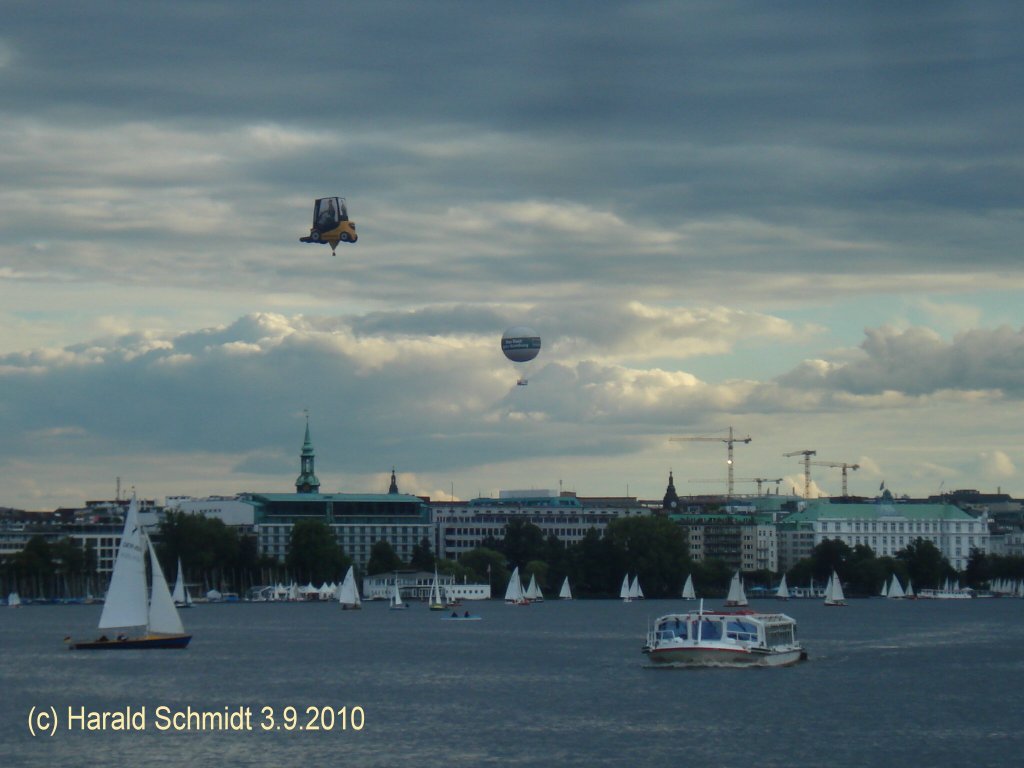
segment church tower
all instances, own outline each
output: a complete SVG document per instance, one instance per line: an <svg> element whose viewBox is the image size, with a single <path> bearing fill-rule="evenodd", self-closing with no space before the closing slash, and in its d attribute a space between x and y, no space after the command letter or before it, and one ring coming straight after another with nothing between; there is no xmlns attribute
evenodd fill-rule
<svg viewBox="0 0 1024 768"><path fill-rule="evenodd" d="M295 482L296 492L314 494L319 492L320 483L314 472L315 455L310 436L309 425L309 417L307 411L305 436L300 459L300 474Z"/></svg>
<svg viewBox="0 0 1024 768"><path fill-rule="evenodd" d="M389 487L388 494L393 494L397 495L399 492L396 479L395 468L393 467L391 475L390 485Z"/></svg>
<svg viewBox="0 0 1024 768"><path fill-rule="evenodd" d="M666 513L671 514L678 511L679 499L674 484L672 470L670 472L667 489L663 499L663 509Z"/></svg>

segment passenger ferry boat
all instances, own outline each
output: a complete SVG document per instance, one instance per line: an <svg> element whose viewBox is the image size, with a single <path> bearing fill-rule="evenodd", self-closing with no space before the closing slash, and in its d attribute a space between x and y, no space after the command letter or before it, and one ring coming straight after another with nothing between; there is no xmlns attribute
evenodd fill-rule
<svg viewBox="0 0 1024 768"><path fill-rule="evenodd" d="M700 610L679 614L669 614L658 618L648 635L644 650L655 667L697 667L720 666L732 667L763 666L771 667L792 665L808 657L797 638L796 621L783 613L762 613L746 610L731 612L704 611L702 606Z"/></svg>

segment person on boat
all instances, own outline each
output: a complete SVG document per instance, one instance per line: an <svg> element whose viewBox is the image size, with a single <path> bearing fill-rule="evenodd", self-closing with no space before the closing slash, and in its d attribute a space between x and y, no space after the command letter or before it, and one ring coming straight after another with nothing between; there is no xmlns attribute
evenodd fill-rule
<svg viewBox="0 0 1024 768"><path fill-rule="evenodd" d="M457 612L453 611L451 615L451 618L458 618Z"/></svg>
<svg viewBox="0 0 1024 768"><path fill-rule="evenodd" d="M469 614L468 610L464 612L464 616L465 618L469 618L470 616L470 612Z"/></svg>

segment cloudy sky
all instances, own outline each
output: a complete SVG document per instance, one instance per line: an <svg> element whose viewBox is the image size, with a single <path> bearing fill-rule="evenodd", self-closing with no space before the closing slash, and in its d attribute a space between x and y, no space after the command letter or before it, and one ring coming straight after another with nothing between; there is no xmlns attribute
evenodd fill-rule
<svg viewBox="0 0 1024 768"><path fill-rule="evenodd" d="M5 2L0 44L0 505L42 510L113 495L116 479L146 496L292 490L307 409L323 491L382 492L394 465L402 492L466 498L512 488L561 488L587 495L662 496L670 469L682 494L724 491L725 443L669 441L671 436L751 436L736 449L736 477L784 478L782 490L802 485L802 463L783 453L816 449L816 460L855 463L850 492L926 494L966 487L1024 495L1024 263L1024 53L1024 7L1015 2L845 3L675 2L117 2L52 4ZM361 240L338 248L305 244L314 197L344 195ZM503 329L531 325L544 339L525 388L499 348ZM839 494L840 471L816 466L814 492Z"/></svg>

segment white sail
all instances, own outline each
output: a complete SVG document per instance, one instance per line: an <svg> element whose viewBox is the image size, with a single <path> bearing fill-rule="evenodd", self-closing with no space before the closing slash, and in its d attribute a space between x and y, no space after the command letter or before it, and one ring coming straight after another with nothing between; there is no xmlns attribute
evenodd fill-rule
<svg viewBox="0 0 1024 768"><path fill-rule="evenodd" d="M901 584L896 575L897 574L893 574L888 593L888 598L903 598L905 595Z"/></svg>
<svg viewBox="0 0 1024 768"><path fill-rule="evenodd" d="M435 573L431 591L430 603L430 607L435 608L444 606L441 595L439 585L439 579L437 571L435 567Z"/></svg>
<svg viewBox="0 0 1024 768"><path fill-rule="evenodd" d="M192 601L189 593L184 583L183 570L180 557L179 556L177 575L172 595L175 604L179 606L186 606L191 605Z"/></svg>
<svg viewBox="0 0 1024 768"><path fill-rule="evenodd" d="M635 575L629 587L629 596L631 600L642 599L642 592L639 585L638 576Z"/></svg>
<svg viewBox="0 0 1024 768"><path fill-rule="evenodd" d="M629 577L627 573L624 577L620 590L620 598L626 602L631 601Z"/></svg>
<svg viewBox="0 0 1024 768"><path fill-rule="evenodd" d="M518 567L516 567L511 575L504 599L506 603L523 603L524 597Z"/></svg>
<svg viewBox="0 0 1024 768"><path fill-rule="evenodd" d="M543 595L536 582L535 575L532 575L524 597L528 600L538 602L543 600Z"/></svg>
<svg viewBox="0 0 1024 768"><path fill-rule="evenodd" d="M726 599L726 605L734 607L749 605L742 582L738 571L735 572L730 584L729 592Z"/></svg>
<svg viewBox="0 0 1024 768"><path fill-rule="evenodd" d="M128 507L121 539L99 623L99 629L146 626L148 622L148 603L142 533L138 518L137 501L133 498Z"/></svg>
<svg viewBox="0 0 1024 768"><path fill-rule="evenodd" d="M570 586L568 577L566 576L561 587L559 595L559 599L569 600L573 599Z"/></svg>
<svg viewBox="0 0 1024 768"><path fill-rule="evenodd" d="M884 581L880 592L880 597L888 597L888 592L889 586L887 581Z"/></svg>
<svg viewBox="0 0 1024 768"><path fill-rule="evenodd" d="M845 605L845 596L837 573L833 571L829 579L824 602L827 605Z"/></svg>
<svg viewBox="0 0 1024 768"><path fill-rule="evenodd" d="M912 585L912 581L908 577L908 584L904 596L908 598L911 598L915 596L914 590Z"/></svg>
<svg viewBox="0 0 1024 768"><path fill-rule="evenodd" d="M784 600L788 600L790 597L785 573L783 574L778 588L776 592L776 598Z"/></svg>
<svg viewBox="0 0 1024 768"><path fill-rule="evenodd" d="M405 604L402 600L399 587L397 573L393 585L391 601L390 606L396 608L404 608Z"/></svg>
<svg viewBox="0 0 1024 768"><path fill-rule="evenodd" d="M350 565L339 591L339 603L344 607L352 608L359 607L361 603L354 575L354 567Z"/></svg>
<svg viewBox="0 0 1024 768"><path fill-rule="evenodd" d="M682 599L696 599L695 589L693 584L692 575L688 574L686 581L682 590Z"/></svg>
<svg viewBox="0 0 1024 768"><path fill-rule="evenodd" d="M184 634L184 628L172 598L165 578L151 542L148 537L145 536L150 555L152 575L152 584L148 616L148 626L150 634Z"/></svg>
<svg viewBox="0 0 1024 768"><path fill-rule="evenodd" d="M21 606L22 602L19 593L15 591L9 593L7 600L7 605L10 607L16 607Z"/></svg>

